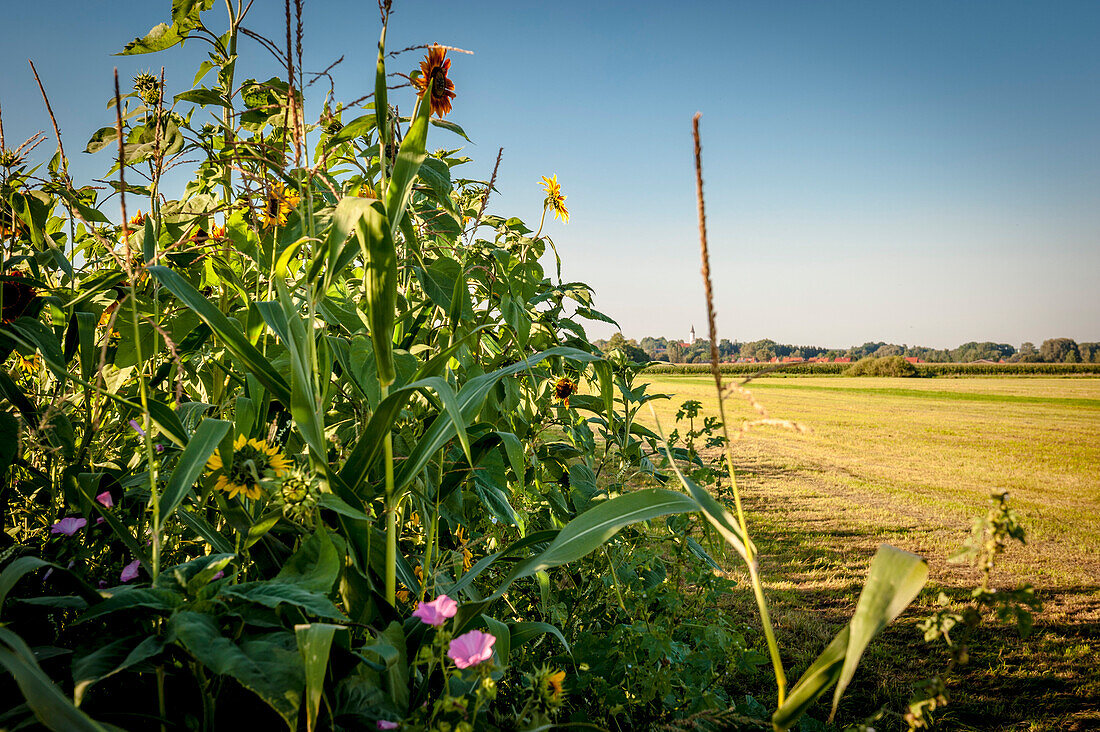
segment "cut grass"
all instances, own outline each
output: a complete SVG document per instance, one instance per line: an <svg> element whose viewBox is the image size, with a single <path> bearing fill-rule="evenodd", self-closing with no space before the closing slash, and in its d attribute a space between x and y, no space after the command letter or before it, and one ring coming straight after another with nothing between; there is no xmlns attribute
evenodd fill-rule
<svg viewBox="0 0 1100 732"><path fill-rule="evenodd" d="M947 678L953 702L939 715L944 728L1058 730L1100 728L1100 409L1100 379L960 379L928 381L805 377L764 380L749 385L774 417L799 421L814 429L810 435L770 429L752 430L733 446L752 533L762 552L761 563L792 678L798 675L849 617L872 555L879 543L890 543L928 558L931 581L915 606L870 649L841 710L848 721L871 714L886 703L897 710L909 696L913 682L946 668L946 653L926 647L915 626L941 590L962 601L979 580L975 569L946 562L967 537L973 517L986 511L989 494L1007 489L1029 532L1027 546L1015 546L1004 556L993 579L999 587L1032 582L1045 605L1031 638L1020 642L1014 630L990 624L977 635L969 666ZM713 384L707 376L649 376L650 391L674 394L674 399L653 404L664 429L671 429L677 407L686 399L698 399L715 415ZM726 403L732 426L754 416L746 401L734 396ZM733 610L752 616L751 598L737 598ZM879 729L892 729L897 718L876 724ZM653 426L647 409L640 420Z"/></svg>

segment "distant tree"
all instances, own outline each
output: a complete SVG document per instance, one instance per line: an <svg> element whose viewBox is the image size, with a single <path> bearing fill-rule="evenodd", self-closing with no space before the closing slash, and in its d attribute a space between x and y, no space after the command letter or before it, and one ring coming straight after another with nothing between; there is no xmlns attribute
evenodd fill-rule
<svg viewBox="0 0 1100 732"><path fill-rule="evenodd" d="M884 344L875 350L871 355L877 358L883 358L893 356L900 356L905 351L902 347L895 344Z"/></svg>
<svg viewBox="0 0 1100 732"><path fill-rule="evenodd" d="M1040 347L1039 352L1042 361L1055 363L1066 362L1068 354L1072 351L1075 358L1078 358L1078 347L1075 341L1069 338L1055 338L1045 340Z"/></svg>
<svg viewBox="0 0 1100 732"><path fill-rule="evenodd" d="M684 363L685 350L679 342L673 341L669 341L667 348L667 358L672 363Z"/></svg>
<svg viewBox="0 0 1100 732"><path fill-rule="evenodd" d="M719 354L724 359L728 359L734 356L736 352L736 346L728 339L721 339L719 343Z"/></svg>
<svg viewBox="0 0 1100 732"><path fill-rule="evenodd" d="M1022 343L1018 352L1014 355L1013 360L1017 362L1028 363L1033 363L1041 361L1041 357L1039 352L1036 348L1033 343L1029 342Z"/></svg>

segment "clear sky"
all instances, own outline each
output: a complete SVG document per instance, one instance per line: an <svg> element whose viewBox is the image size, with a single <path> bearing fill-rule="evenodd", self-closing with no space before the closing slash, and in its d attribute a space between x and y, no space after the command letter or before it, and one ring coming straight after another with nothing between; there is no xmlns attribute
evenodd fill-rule
<svg viewBox="0 0 1100 732"><path fill-rule="evenodd" d="M696 230L690 118L702 110L704 170L721 336L840 347L875 340L950 348L968 340L1035 341L1057 336L1100 341L1100 2L941 2L573 2L396 0L389 47L438 42L473 50L474 56L452 54L457 96L451 118L470 133L471 177L487 178L498 146L506 149L491 210L537 223L541 208L540 175L559 175L572 221L547 225L564 259L564 276L594 285L598 308L618 319L626 336L686 337L690 325L705 330ZM78 182L100 176L109 162L79 153L92 131L113 121L105 107L114 64L124 76L167 65L170 94L189 88L200 44L151 56L112 59L110 54L169 15L170 0L59 0L35 3L4 1L5 41L0 48L0 95L8 141L50 127L25 59L34 58L52 99ZM371 91L378 24L374 1L305 0L306 70L320 70L343 54L335 73L338 95L347 100ZM282 1L256 0L247 25L278 38L282 33ZM391 64L391 70L412 70L419 57L409 53ZM428 145L457 147L461 139L438 132ZM593 323L590 334L608 336L612 327ZM253 77L275 69L253 67Z"/></svg>

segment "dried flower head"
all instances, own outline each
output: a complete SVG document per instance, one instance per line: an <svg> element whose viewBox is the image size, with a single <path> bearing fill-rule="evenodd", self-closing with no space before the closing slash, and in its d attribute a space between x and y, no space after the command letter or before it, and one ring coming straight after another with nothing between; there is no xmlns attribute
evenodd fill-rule
<svg viewBox="0 0 1100 732"><path fill-rule="evenodd" d="M450 65L450 60L446 58L447 50L437 44L429 49L425 58L420 65L421 74L414 82L422 98L430 79L432 89L429 100L430 108L430 113L442 117L449 113L452 107L451 100L455 97L454 84L448 77Z"/></svg>
<svg viewBox="0 0 1100 732"><path fill-rule="evenodd" d="M207 463L207 469L213 472L220 472L215 488L229 493L231 498L238 494L253 499L261 497L264 492L263 482L285 476L292 466L275 446L270 445L265 441L238 435L233 445L233 452L230 464L226 466L219 451L215 451Z"/></svg>
<svg viewBox="0 0 1100 732"><path fill-rule="evenodd" d="M554 388L555 394L555 398L563 402L564 406L568 408L569 404L569 398L577 392L577 383L568 377L561 377L555 384Z"/></svg>

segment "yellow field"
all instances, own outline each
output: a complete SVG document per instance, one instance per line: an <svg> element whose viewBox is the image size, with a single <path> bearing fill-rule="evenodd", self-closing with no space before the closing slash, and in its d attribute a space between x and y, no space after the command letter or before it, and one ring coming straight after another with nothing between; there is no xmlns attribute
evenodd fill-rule
<svg viewBox="0 0 1100 732"><path fill-rule="evenodd" d="M883 541L922 555L930 562L930 586L907 616L910 627L887 634L886 646L871 655L863 692L851 701L859 710L903 694L914 671L894 667L890 648L913 643L913 625L940 589L960 591L975 584L976 570L946 562L967 538L973 517L985 512L990 493L1007 489L1028 530L1028 544L1010 549L994 579L1001 586L1032 582L1046 604L1033 637L1024 644L1002 631L974 660L947 716L958 729L1068 729L1070 724L1100 722L1086 711L1100 706L1100 559L1100 378L982 378L894 379L786 376L752 382L749 387L771 417L799 422L813 430L807 434L770 427L749 430L733 445L739 483L748 504L750 528L762 552L762 569L780 618L780 633L803 640L806 648L791 659L796 668L813 656L835 628L847 619L874 547ZM709 376L649 376L649 391L672 394L672 400L653 402L666 433L682 400L698 399L708 414L716 414L713 382ZM735 394L726 401L731 428L756 416L745 398ZM1032 684L1036 670L1061 681L1038 689ZM1001 692L976 697L980 686L1001 688ZM639 420L652 427L654 419L645 408Z"/></svg>

